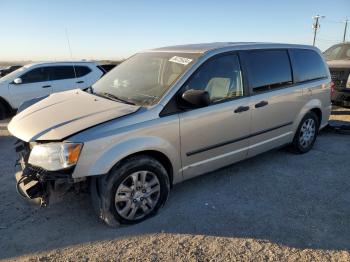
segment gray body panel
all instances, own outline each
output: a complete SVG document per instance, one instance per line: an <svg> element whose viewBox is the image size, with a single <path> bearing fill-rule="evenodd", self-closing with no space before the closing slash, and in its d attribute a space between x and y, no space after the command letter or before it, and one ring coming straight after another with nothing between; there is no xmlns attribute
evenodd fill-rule
<svg viewBox="0 0 350 262"><path fill-rule="evenodd" d="M105 174L120 160L132 154L148 151L154 151L159 152L168 158L171 163L174 183L205 173L258 154L292 141L294 134L303 116L312 109L319 109L322 113L321 129L327 124L331 109L330 100L330 75L325 79L299 84L265 93L240 98L226 102L166 116L159 116L163 109L185 82L201 64L214 55L226 52L255 49L263 49L294 48L311 49L321 54L319 50L309 46L282 44L230 43L215 43L201 45L179 46L151 50L147 52L195 52L203 54L193 66L179 78L155 106L141 109L107 100L102 101L100 110L90 109L92 116L85 118L82 113L78 114L72 107L66 109L59 107L65 114L54 120L47 119L49 114L46 110L41 113L34 113L36 105L25 110L13 119L9 127L12 134L24 140L30 140L45 129L49 131L38 138L48 140L58 140L67 137L66 141L83 142L84 144L79 160L73 172L74 178ZM82 102L76 101L76 107L85 109L93 106L95 97L80 94L91 102ZM251 107L248 111L237 114L233 110L242 105ZM61 123L71 119L75 120L50 131L51 126L55 123ZM263 100L268 101L269 106L261 108L254 108L255 104ZM39 127L33 124L37 121L42 121ZM56 95L58 100L67 93ZM49 100L44 98L39 104Z"/></svg>

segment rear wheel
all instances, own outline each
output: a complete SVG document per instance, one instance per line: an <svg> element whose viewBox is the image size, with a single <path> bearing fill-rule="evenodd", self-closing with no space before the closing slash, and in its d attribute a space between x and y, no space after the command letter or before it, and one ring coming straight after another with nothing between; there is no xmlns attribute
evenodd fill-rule
<svg viewBox="0 0 350 262"><path fill-rule="evenodd" d="M297 130L293 140L292 146L292 150L297 153L305 153L309 151L310 151L314 144L318 133L319 127L319 120L316 114L312 112L308 112L304 117L300 123Z"/></svg>
<svg viewBox="0 0 350 262"><path fill-rule="evenodd" d="M156 214L159 209L163 206L168 196L170 188L168 175L164 167L156 160L147 156L135 156L123 161L114 167L109 175L100 177L91 181L91 194L94 207L100 218L107 224L111 226L116 226L119 224L134 224L142 221Z"/></svg>

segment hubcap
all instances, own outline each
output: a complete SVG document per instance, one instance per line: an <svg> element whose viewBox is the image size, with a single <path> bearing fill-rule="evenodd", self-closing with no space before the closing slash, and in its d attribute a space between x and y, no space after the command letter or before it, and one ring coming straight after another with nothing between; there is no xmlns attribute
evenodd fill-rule
<svg viewBox="0 0 350 262"><path fill-rule="evenodd" d="M315 136L316 131L316 127L314 119L310 118L311 119L307 119L303 124L301 128L299 139L299 141L300 145L304 148L308 147L312 142Z"/></svg>
<svg viewBox="0 0 350 262"><path fill-rule="evenodd" d="M160 185L159 180L155 174L149 171L139 171L128 175L118 187L115 196L115 204L116 210L119 215L125 219L130 220L134 220L139 219L145 216L151 212L155 207L158 202L160 194Z"/></svg>

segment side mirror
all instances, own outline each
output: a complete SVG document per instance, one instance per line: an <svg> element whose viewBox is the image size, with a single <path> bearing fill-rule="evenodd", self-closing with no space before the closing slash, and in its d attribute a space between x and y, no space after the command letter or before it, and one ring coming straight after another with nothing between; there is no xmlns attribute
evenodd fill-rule
<svg viewBox="0 0 350 262"><path fill-rule="evenodd" d="M181 95L182 99L192 106L197 107L204 107L209 105L210 103L210 97L208 92L204 90L197 90L191 89L186 91Z"/></svg>
<svg viewBox="0 0 350 262"><path fill-rule="evenodd" d="M16 84L22 84L22 79L21 78L17 78L15 79L14 79L13 83Z"/></svg>

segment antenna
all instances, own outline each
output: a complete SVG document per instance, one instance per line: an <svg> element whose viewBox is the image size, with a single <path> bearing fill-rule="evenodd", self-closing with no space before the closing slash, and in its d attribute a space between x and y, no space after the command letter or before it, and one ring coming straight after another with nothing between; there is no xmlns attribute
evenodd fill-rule
<svg viewBox="0 0 350 262"><path fill-rule="evenodd" d="M349 21L350 20L346 18L344 21L345 25L344 29L343 42L347 41L346 40L347 25Z"/></svg>
<svg viewBox="0 0 350 262"><path fill-rule="evenodd" d="M70 44L68 32L67 28L65 28L65 32L68 45L68 48L70 53L70 57L72 61L73 61L71 46ZM73 66L74 74L75 78L77 78L77 76L74 62L73 62Z"/></svg>

